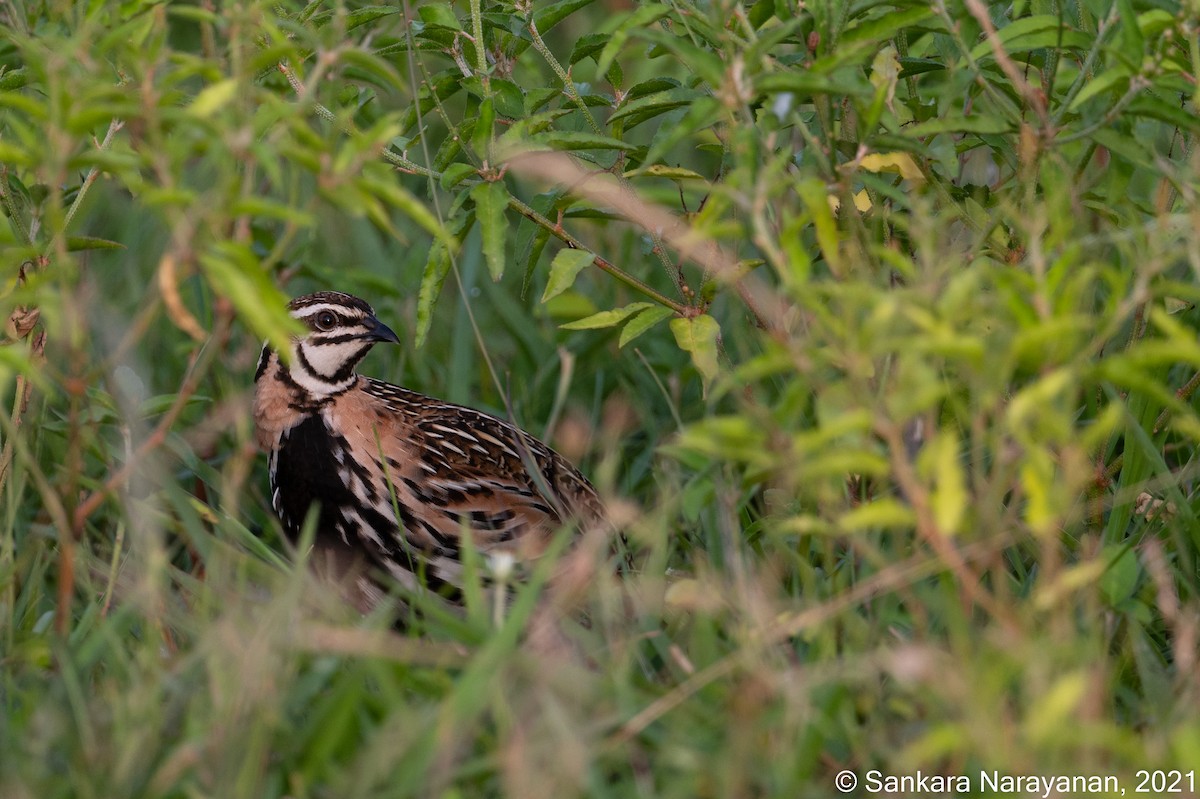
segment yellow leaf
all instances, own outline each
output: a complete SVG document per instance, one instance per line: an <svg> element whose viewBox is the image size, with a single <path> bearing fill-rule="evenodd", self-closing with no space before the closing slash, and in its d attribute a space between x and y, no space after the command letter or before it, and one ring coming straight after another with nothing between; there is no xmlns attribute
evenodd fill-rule
<svg viewBox="0 0 1200 799"><path fill-rule="evenodd" d="M679 347L690 354L694 365L701 374L706 388L715 377L719 369L717 353L717 342L720 331L719 325L714 318L706 314L690 318L676 318L671 321L670 326Z"/></svg>
<svg viewBox="0 0 1200 799"><path fill-rule="evenodd" d="M1060 500L1057 496L1054 475L1055 470L1052 458L1044 449L1031 449L1020 469L1020 478L1027 497L1025 512L1025 521L1034 533L1040 535L1048 535L1056 532L1059 520L1059 508Z"/></svg>
<svg viewBox="0 0 1200 799"><path fill-rule="evenodd" d="M1035 745L1057 745L1066 737L1076 732L1079 724L1078 709L1088 692L1089 678L1084 671L1074 671L1059 677L1046 693L1031 704L1026 721L1029 738Z"/></svg>
<svg viewBox="0 0 1200 799"><path fill-rule="evenodd" d="M829 208L828 192L823 182L815 179L809 179L801 182L797 187L797 192L811 215L818 245L823 253L831 271L839 276L842 272L837 225Z"/></svg>
<svg viewBox="0 0 1200 799"><path fill-rule="evenodd" d="M864 213L870 210L873 206L867 191L864 189L853 195L854 205L859 212ZM840 209L840 199L834 195L829 195L829 204L831 209L835 212Z"/></svg>
<svg viewBox="0 0 1200 799"><path fill-rule="evenodd" d="M842 515L838 521L839 527L848 532L879 528L909 528L915 524L915 516L910 507L894 499L883 498L862 505Z"/></svg>
<svg viewBox="0 0 1200 799"><path fill-rule="evenodd" d="M897 172L905 179L920 182L924 182L924 176L910 155L903 152L893 153L874 153L864 156L860 162L862 168L872 172Z"/></svg>
<svg viewBox="0 0 1200 799"><path fill-rule="evenodd" d="M959 440L953 432L942 432L931 444L931 450L935 471L935 486L931 498L932 510L939 531L947 535L953 535L959 532L968 503L968 496L965 477L959 457Z"/></svg>
<svg viewBox="0 0 1200 799"><path fill-rule="evenodd" d="M880 50L873 59L869 79L878 92L882 92L886 103L890 109L894 100L895 88L902 68L895 46L888 45Z"/></svg>
<svg viewBox="0 0 1200 799"><path fill-rule="evenodd" d="M191 114L200 118L208 118L232 100L236 92L238 84L236 80L231 78L220 81L207 87L198 94L188 109Z"/></svg>

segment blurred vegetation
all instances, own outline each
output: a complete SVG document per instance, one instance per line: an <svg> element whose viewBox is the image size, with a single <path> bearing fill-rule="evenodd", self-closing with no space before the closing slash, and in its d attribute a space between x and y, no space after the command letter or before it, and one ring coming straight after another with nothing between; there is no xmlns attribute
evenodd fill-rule
<svg viewBox="0 0 1200 799"><path fill-rule="evenodd" d="M759 796L832 795L835 773L1116 774L1132 792L1138 769L1187 769L1200 762L1200 502L1197 498L1200 212L1194 143L1200 55L1196 1L1080 0L846 3L835 0L400 4L45 2L0 7L0 191L6 337L0 360L0 794L6 797ZM551 441L595 478L637 553L637 570L616 586L601 580L585 599L586 626L563 620L574 654L537 651L524 635L541 588L531 584L506 614L478 594L462 617L429 616L417 634L390 634L387 618L353 618L296 567L264 502L265 467L253 444L248 398L260 342L288 336L285 298L320 288L361 294L409 344L370 355L365 372L506 416Z"/></svg>

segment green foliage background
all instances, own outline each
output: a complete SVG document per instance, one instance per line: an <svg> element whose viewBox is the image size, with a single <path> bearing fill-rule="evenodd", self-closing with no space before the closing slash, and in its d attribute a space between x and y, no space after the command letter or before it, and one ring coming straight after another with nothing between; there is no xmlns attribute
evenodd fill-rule
<svg viewBox="0 0 1200 799"><path fill-rule="evenodd" d="M4 274L0 479L0 796L829 796L836 772L1114 774L1132 792L1140 769L1187 769L1200 762L1200 528L1196 487L1200 220L1194 150L1199 52L1196 2L836 2L462 2L453 4L48 2L0 7L0 242ZM599 579L584 598L587 626L563 622L571 651L530 646L537 582L505 613L480 589L461 618L432 614L409 636L388 633L388 618L352 618L294 565L267 510L248 406L258 346L290 335L285 297L327 287L363 295L408 344L370 357L366 372L501 414L550 439L595 478L636 552L637 570L617 585Z"/></svg>

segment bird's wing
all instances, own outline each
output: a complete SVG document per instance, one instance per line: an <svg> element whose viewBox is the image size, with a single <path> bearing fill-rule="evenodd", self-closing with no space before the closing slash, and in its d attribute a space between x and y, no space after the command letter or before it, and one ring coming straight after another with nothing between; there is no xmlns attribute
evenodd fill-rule
<svg viewBox="0 0 1200 799"><path fill-rule="evenodd" d="M406 538L420 550L435 551L455 550L465 528L470 531L474 546L484 552L511 551L524 557L539 554L550 534L562 526L565 519L598 515L599 501L587 480L569 463L538 440L498 418L476 410L441 402L381 381L367 380L363 393L381 403L391 414L358 414L358 418L375 418L371 431L361 432L381 457L388 494L396 508Z"/></svg>

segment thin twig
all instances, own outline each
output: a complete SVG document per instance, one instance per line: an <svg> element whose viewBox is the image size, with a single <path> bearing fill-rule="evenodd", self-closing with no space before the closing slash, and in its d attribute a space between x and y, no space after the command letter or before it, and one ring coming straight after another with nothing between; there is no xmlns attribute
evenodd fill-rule
<svg viewBox="0 0 1200 799"><path fill-rule="evenodd" d="M917 532L929 545L949 570L957 576L959 584L968 599L983 609L1004 626L1007 632L1016 636L1020 628L1011 615L982 584L981 580L946 533L939 529L932 512L928 493L917 477L908 456L908 451L899 428L889 420L880 419L875 422L875 431L888 447L895 480L915 511Z"/></svg>
<svg viewBox="0 0 1200 799"><path fill-rule="evenodd" d="M560 64L541 37L534 20L530 19L528 27L532 37L533 46L546 61L559 79L563 86L564 91L581 112L594 133L598 135L603 135L603 131L594 118L567 72Z"/></svg>
<svg viewBox="0 0 1200 799"><path fill-rule="evenodd" d="M621 269L600 255L594 255L593 264L599 268L638 292L660 304L670 308L680 315L688 315L693 312L689 307L662 294L637 278ZM510 195L508 205L514 210L545 229L569 247L574 249L587 250L587 246L569 233L559 224L554 223L520 200Z"/></svg>
<svg viewBox="0 0 1200 799"><path fill-rule="evenodd" d="M100 174L100 166L93 166L86 175L72 203L65 216L60 232L65 235L70 223L78 211L88 191ZM114 119L110 121L107 133L102 141L97 144L97 150L102 153L109 148L116 133L124 127L124 120Z"/></svg>
<svg viewBox="0 0 1200 799"><path fill-rule="evenodd" d="M88 517L97 510L106 498L124 485L144 459L162 445L174 424L198 388L215 349L208 347L206 343L193 351L187 373L170 407L147 438L142 441L130 458L105 481L104 485L92 492L77 506L72 519L72 529L77 535L81 533Z"/></svg>
<svg viewBox="0 0 1200 799"><path fill-rule="evenodd" d="M322 104L311 99L307 88L285 62L279 62L277 68L286 78L298 98L308 101L319 116L326 120L335 124L344 133L348 135L356 135L360 132L351 122L339 120L336 115ZM385 147L382 151L382 156L396 166L404 171L440 180L441 174L415 163L395 152L389 147Z"/></svg>
<svg viewBox="0 0 1200 799"><path fill-rule="evenodd" d="M612 209L623 218L649 232L653 232L687 259L699 265L716 279L728 284L741 284L753 301L746 307L756 314L759 325L768 328L785 327L786 304L774 290L741 269L735 257L717 242L660 206L642 199L609 174L589 172L566 154L552 151L524 152L508 154L504 162L513 170L524 175L571 187L572 192L583 196L595 203ZM684 317L693 317L703 313L703 309L672 301L662 302ZM550 232L562 236L552 227Z"/></svg>
<svg viewBox="0 0 1200 799"><path fill-rule="evenodd" d="M476 71L486 90L489 82L484 47L484 37L483 33L481 0L470 0L470 12L472 21L473 41L476 57Z"/></svg>
<svg viewBox="0 0 1200 799"><path fill-rule="evenodd" d="M980 0L966 0L966 7L982 28L998 65L1012 84L1038 117L1043 132L1047 134L1052 126L1047 112L1045 95L1035 90L1029 83L1008 54L988 13L987 9Z"/></svg>

